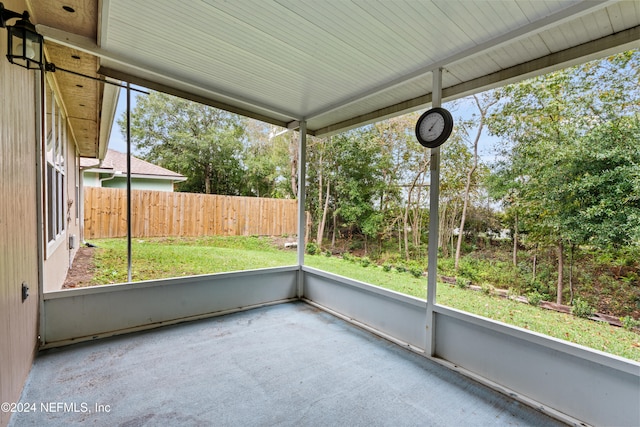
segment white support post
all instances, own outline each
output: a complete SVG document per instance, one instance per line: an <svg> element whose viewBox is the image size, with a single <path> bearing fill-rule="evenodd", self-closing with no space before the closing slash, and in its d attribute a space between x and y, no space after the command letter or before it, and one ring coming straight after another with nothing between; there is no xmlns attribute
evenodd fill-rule
<svg viewBox="0 0 640 427"><path fill-rule="evenodd" d="M298 265L297 296L302 297L304 293L302 265L304 265L305 243L306 220L305 205L306 179L306 121L299 121L299 135L298 158L298 241L297 245Z"/></svg>
<svg viewBox="0 0 640 427"><path fill-rule="evenodd" d="M40 346L44 345L46 341L45 333L46 329L45 320L46 322L44 299L44 260L46 240L44 209L44 202L41 196L44 194L44 187L43 166L45 163L43 150L45 138L44 127L44 117L46 117L46 102L50 100L44 95L47 94L45 72L35 72L35 83L36 127L35 155L36 175L36 218L37 224L36 228L37 242L37 263L38 267L37 282L39 305L39 342Z"/></svg>
<svg viewBox="0 0 640 427"><path fill-rule="evenodd" d="M427 299L427 330L425 348L425 353L429 356L435 356L435 318L433 307L436 302L437 278L438 241L439 225L439 197L440 165L440 147L431 148L430 167L430 186L429 223L428 256L428 276ZM440 107L442 98L442 68L433 71L432 98L432 107Z"/></svg>
<svg viewBox="0 0 640 427"><path fill-rule="evenodd" d="M127 281L132 282L132 226L131 203L131 124L131 92L130 83L127 81L126 90L126 116L127 120L126 131L127 157L127 168L126 185L127 201L126 205L127 211Z"/></svg>

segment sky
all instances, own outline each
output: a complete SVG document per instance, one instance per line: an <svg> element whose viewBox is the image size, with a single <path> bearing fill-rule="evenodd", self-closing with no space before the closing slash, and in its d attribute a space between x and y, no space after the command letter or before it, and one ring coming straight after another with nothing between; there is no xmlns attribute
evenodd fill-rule
<svg viewBox="0 0 640 427"><path fill-rule="evenodd" d="M477 115L479 114L475 103L471 97L467 97L456 101L453 103L445 103L444 107L450 107L454 119L459 119L466 120L471 118L474 113ZM500 139L488 133L485 126L478 145L478 152L481 160L486 163L493 161L495 154L496 145ZM474 128L469 138L475 138L476 132Z"/></svg>
<svg viewBox="0 0 640 427"><path fill-rule="evenodd" d="M109 148L124 153L127 151L126 144L126 138L117 122L118 119L126 113L126 106L127 100L126 89L121 89L120 92L117 105L115 118L112 129L109 142ZM131 108L134 108L136 104L136 99L139 93L131 90ZM132 152L135 152L134 147L132 147Z"/></svg>

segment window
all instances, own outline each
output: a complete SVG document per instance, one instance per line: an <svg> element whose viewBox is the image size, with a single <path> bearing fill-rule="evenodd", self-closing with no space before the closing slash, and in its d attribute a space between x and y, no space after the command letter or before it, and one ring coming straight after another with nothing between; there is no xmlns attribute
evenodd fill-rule
<svg viewBox="0 0 640 427"><path fill-rule="evenodd" d="M47 86L45 102L46 108L46 148L45 152L46 166L46 208L47 242L53 242L65 231L65 178L65 162L66 122L61 110L58 106L52 90Z"/></svg>

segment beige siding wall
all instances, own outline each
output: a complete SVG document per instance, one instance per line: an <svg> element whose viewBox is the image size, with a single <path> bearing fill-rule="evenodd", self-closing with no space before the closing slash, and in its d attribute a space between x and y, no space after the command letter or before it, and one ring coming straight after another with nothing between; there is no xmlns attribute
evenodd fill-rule
<svg viewBox="0 0 640 427"><path fill-rule="evenodd" d="M25 380L31 367L37 344L38 329L38 268L36 216L36 116L35 85L36 73L8 63L5 59L7 30L0 29L0 201L0 293L0 402L17 402ZM26 7L23 1L2 0L7 9L23 11ZM30 287L30 297L23 303L21 299L21 285L24 281ZM0 427L9 422L9 414L0 411Z"/></svg>
<svg viewBox="0 0 640 427"><path fill-rule="evenodd" d="M45 133L47 139L44 150L45 154L43 177L44 175L45 201L44 218L45 224L49 224L47 216L51 212L46 208L48 196L47 190L51 188L47 183L46 163L51 160L47 150L53 146L51 133L59 135L61 150L64 161L64 184L62 188L62 199L56 203L61 203L63 211L62 220L64 224L64 230L51 239L48 232L44 232L46 241L45 250L44 273L43 285L44 292L60 290L79 246L80 234L80 225L77 201L77 190L79 186L78 174L79 162L74 144L64 116L60 115L60 122L56 125L51 125L52 110L54 114L61 112L59 98L54 95L50 88L54 86L47 83L47 88L44 101L46 110ZM74 248L70 250L70 240L74 240ZM56 106L52 107L54 100ZM60 129L55 128L60 125Z"/></svg>
<svg viewBox="0 0 640 427"><path fill-rule="evenodd" d="M67 242L66 237L57 248L49 254L44 266L44 278L43 282L44 292L49 292L59 290L61 289L70 265L70 253L67 249ZM76 251L74 250L71 255L74 256Z"/></svg>

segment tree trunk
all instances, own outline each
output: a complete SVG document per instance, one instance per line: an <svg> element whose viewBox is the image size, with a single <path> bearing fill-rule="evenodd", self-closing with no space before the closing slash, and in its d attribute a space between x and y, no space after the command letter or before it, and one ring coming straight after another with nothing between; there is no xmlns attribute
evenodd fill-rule
<svg viewBox="0 0 640 427"><path fill-rule="evenodd" d="M409 209L410 211L411 200L413 191L416 185L416 183L423 171L419 171L412 183L409 189L407 198L407 202L404 215L403 222L404 233L405 257L406 260L409 260L410 256L409 252L408 239Z"/></svg>
<svg viewBox="0 0 640 427"><path fill-rule="evenodd" d="M538 244L536 244L534 250L533 264L532 271L532 279L535 283L537 272L537 254Z"/></svg>
<svg viewBox="0 0 640 427"><path fill-rule="evenodd" d="M446 222L447 212L449 204L446 200L440 204L439 220L438 229L438 237L439 247L442 248L442 256L446 258L449 256L448 241L448 235L447 231Z"/></svg>
<svg viewBox="0 0 640 427"><path fill-rule="evenodd" d="M337 220L337 216L334 211L333 218L333 223L332 238L331 245L332 251L335 247L336 236Z"/></svg>
<svg viewBox="0 0 640 427"><path fill-rule="evenodd" d="M461 254L461 247L462 241L464 237L464 229L466 218L466 213L468 204L470 187L471 183L472 175L475 170L477 166L477 143L476 146L476 152L474 166L472 167L467 175L467 181L465 185L465 189L463 205L456 248L454 268L457 273L459 266L459 262Z"/></svg>
<svg viewBox="0 0 640 427"><path fill-rule="evenodd" d="M415 203L414 214L412 224L412 231L413 241L414 247L418 249L418 256L420 256L420 239L422 231L422 222L423 210L419 208L422 202L424 183L426 174L422 174L420 180L416 198Z"/></svg>
<svg viewBox="0 0 640 427"><path fill-rule="evenodd" d="M575 243L572 242L570 248L570 263L569 278L570 300L570 304L572 304L574 299L573 282L573 258L575 247Z"/></svg>
<svg viewBox="0 0 640 427"><path fill-rule="evenodd" d="M412 219L411 224L412 234L412 238L413 248L417 248L419 244L420 222L420 209L419 190L418 192L418 198L415 202L412 211Z"/></svg>
<svg viewBox="0 0 640 427"><path fill-rule="evenodd" d="M558 257L558 271L557 294L557 303L562 305L563 283L563 270L564 266L563 259L563 244L562 240L560 240L557 247Z"/></svg>
<svg viewBox="0 0 640 427"><path fill-rule="evenodd" d="M516 211L514 227L513 246L513 266L517 266L518 243L518 216Z"/></svg>
<svg viewBox="0 0 640 427"><path fill-rule="evenodd" d="M330 182L331 181L327 180L327 184L326 195L322 216L319 224L318 225L317 237L316 241L319 248L321 249L327 213L328 209L330 189Z"/></svg>
<svg viewBox="0 0 640 427"><path fill-rule="evenodd" d="M465 188L463 206L459 229L458 239L456 249L454 268L456 272L458 271L461 252L461 245L464 238L464 230L467 210L469 202L470 190L473 175L477 168L478 164L478 145L485 122L487 112L490 106L496 102L491 103L484 107L481 106L478 99L474 94L474 99L480 113L480 121L473 145L473 164L468 173Z"/></svg>
<svg viewBox="0 0 640 427"><path fill-rule="evenodd" d="M322 217L320 211L321 207L323 204L323 175L322 171L323 165L323 152L322 148L319 148L319 159L317 167L318 171L318 192L317 215L319 215L317 228L316 243L321 250L323 232L324 224L321 228Z"/></svg>
<svg viewBox="0 0 640 427"><path fill-rule="evenodd" d="M304 234L305 240L304 244L305 248L306 248L309 242L309 239L312 222L312 221L309 214L305 215L306 220L305 236Z"/></svg>
<svg viewBox="0 0 640 427"><path fill-rule="evenodd" d="M405 208L405 212L403 220L403 234L404 240L405 260L409 260L410 253L409 255L408 240L408 224L409 206L411 193L409 192L408 200L407 201L407 205Z"/></svg>
<svg viewBox="0 0 640 427"><path fill-rule="evenodd" d="M290 169L291 177L290 181L292 193L294 195L294 199L298 197L298 186L297 173L298 169L297 165L298 159L298 144L296 136L296 132L291 132L291 138L289 146L290 156Z"/></svg>
<svg viewBox="0 0 640 427"><path fill-rule="evenodd" d="M205 174L204 178L205 184L205 194L211 194L211 164L207 164L205 168Z"/></svg>

